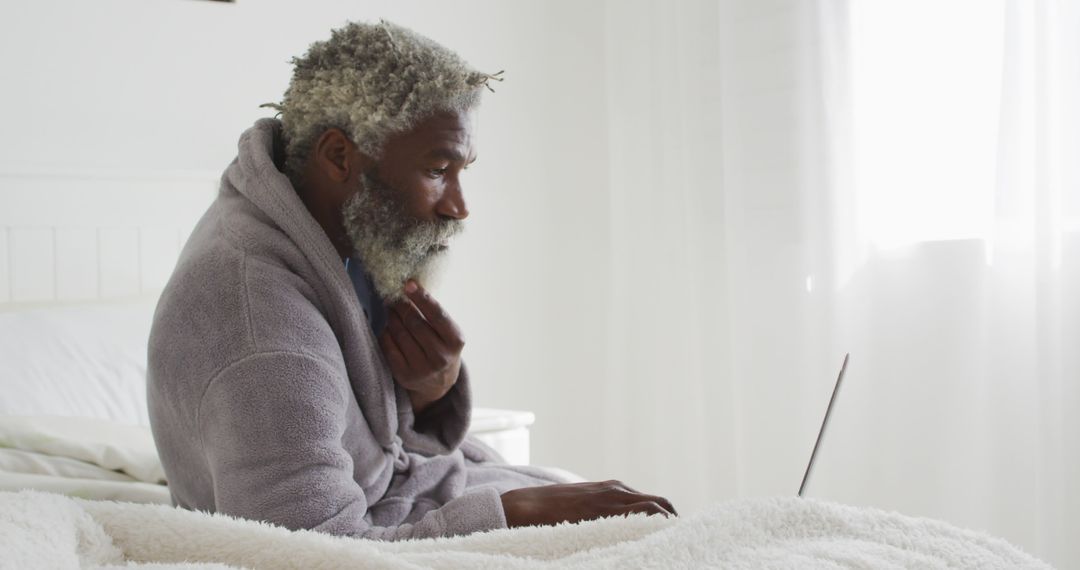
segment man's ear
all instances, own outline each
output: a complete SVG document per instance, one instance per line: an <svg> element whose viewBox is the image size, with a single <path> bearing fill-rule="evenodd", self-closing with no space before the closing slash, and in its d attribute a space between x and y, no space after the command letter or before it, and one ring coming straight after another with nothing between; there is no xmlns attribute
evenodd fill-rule
<svg viewBox="0 0 1080 570"><path fill-rule="evenodd" d="M360 152L358 148L340 128L330 127L318 139L313 150L313 156L316 167L329 179L338 183L342 183L351 178L356 177L359 173L367 170L374 162L371 158Z"/></svg>

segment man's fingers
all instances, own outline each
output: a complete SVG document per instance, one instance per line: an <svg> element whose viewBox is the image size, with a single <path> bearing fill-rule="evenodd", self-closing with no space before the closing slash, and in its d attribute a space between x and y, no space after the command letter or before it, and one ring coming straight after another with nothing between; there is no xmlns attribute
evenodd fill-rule
<svg viewBox="0 0 1080 570"><path fill-rule="evenodd" d="M658 504L666 510L670 515L678 516L678 514L669 500L663 497L638 493L635 493L635 497L638 502L650 502Z"/></svg>
<svg viewBox="0 0 1080 570"><path fill-rule="evenodd" d="M610 480L605 483L624 489L629 492L638 494L642 494L641 492L633 488L619 480Z"/></svg>
<svg viewBox="0 0 1080 570"><path fill-rule="evenodd" d="M410 332L406 328L400 316L396 312L392 311L386 316L388 317L386 333L390 335L395 342L397 347L408 364L408 369L414 371L418 369L418 365L427 361L426 355Z"/></svg>
<svg viewBox="0 0 1080 570"><path fill-rule="evenodd" d="M662 515L666 517L672 516L672 513L656 502L650 501L644 501L625 506L620 514L626 515L638 513L649 515Z"/></svg>
<svg viewBox="0 0 1080 570"><path fill-rule="evenodd" d="M407 296L413 303L422 315L448 347L456 351L460 351L464 344L462 333L458 327L441 306L424 288L414 281L410 280L406 283L405 291Z"/></svg>
<svg viewBox="0 0 1080 570"><path fill-rule="evenodd" d="M387 331L378 338L384 354L392 371L399 372L405 372L409 371L409 365L403 354L391 335Z"/></svg>
<svg viewBox="0 0 1080 570"><path fill-rule="evenodd" d="M449 364L449 349L426 321L417 309L407 302L399 302L392 305L392 312L396 315L406 331L413 339L423 353L424 360L432 369L441 370Z"/></svg>
<svg viewBox="0 0 1080 570"><path fill-rule="evenodd" d="M674 508L671 502L665 498L657 496L647 496L651 501L656 503L665 509L669 513L674 516L678 516L677 512Z"/></svg>
<svg viewBox="0 0 1080 570"><path fill-rule="evenodd" d="M610 480L603 483L610 488L618 490L627 493L626 500L636 502L654 502L660 505L666 510L672 514L678 516L677 512L669 500L663 497L652 495L642 493L620 481L616 480Z"/></svg>

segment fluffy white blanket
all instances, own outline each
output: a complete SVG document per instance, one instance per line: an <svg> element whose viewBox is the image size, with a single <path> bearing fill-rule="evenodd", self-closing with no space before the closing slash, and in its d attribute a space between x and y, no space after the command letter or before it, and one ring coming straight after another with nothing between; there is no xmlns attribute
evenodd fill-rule
<svg viewBox="0 0 1080 570"><path fill-rule="evenodd" d="M129 568L154 563L153 568L238 568L285 569L378 568L508 568L512 569L601 568L1045 568L1049 566L1002 540L937 521L807 499L788 498L746 499L716 505L699 514L671 520L641 516L600 520L578 524L496 531L466 537L386 543L336 537L310 532L294 532L264 524L155 505L81 500L33 491L0 493L0 568Z"/></svg>

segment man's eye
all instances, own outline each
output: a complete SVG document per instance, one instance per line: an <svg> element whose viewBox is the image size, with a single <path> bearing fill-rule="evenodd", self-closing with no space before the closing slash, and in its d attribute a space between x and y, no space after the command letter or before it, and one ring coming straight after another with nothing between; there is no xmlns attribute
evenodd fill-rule
<svg viewBox="0 0 1080 570"><path fill-rule="evenodd" d="M429 174L433 177L440 177L446 174L448 168L439 168L429 169Z"/></svg>

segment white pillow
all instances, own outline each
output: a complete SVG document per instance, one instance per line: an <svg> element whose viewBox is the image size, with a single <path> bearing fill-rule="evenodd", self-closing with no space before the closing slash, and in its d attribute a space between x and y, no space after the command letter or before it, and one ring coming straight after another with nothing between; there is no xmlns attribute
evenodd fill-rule
<svg viewBox="0 0 1080 570"><path fill-rule="evenodd" d="M76 416L114 420L123 423L149 425L145 382L147 342L155 301L144 299L136 301L81 305L65 305L4 312L0 312L0 414Z"/></svg>

